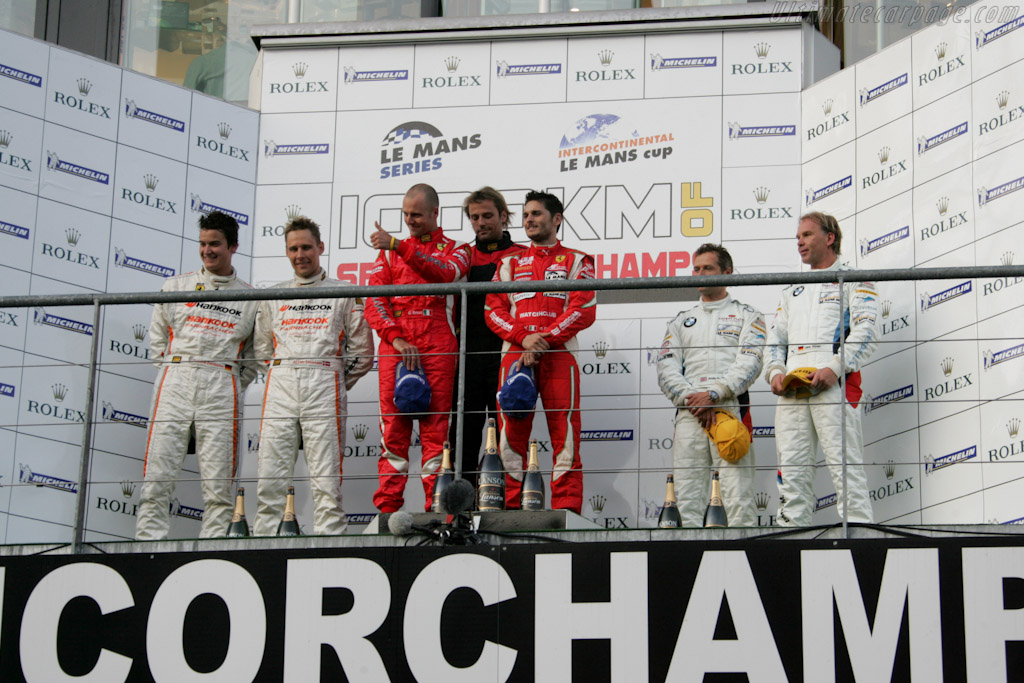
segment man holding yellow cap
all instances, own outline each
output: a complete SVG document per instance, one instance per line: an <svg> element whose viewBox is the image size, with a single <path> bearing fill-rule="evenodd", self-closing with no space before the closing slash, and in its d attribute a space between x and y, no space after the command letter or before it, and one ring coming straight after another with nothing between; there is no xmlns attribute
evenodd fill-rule
<svg viewBox="0 0 1024 683"><path fill-rule="evenodd" d="M860 369L876 348L877 292L872 282L839 282L790 286L783 291L773 325L769 333L766 378L779 398L775 417L776 441L779 463L779 523L784 526L810 526L816 500L813 488L816 454L820 443L837 495L838 514L842 517L848 499L848 521L871 524L873 517L863 465L860 397L862 393ZM813 270L844 270L838 261L842 234L835 217L814 211L801 217L796 237L801 260ZM843 476L844 458L848 485L844 495ZM841 359L840 340L845 338L845 348ZM843 446L845 420L845 455Z"/></svg>
<svg viewBox="0 0 1024 683"><path fill-rule="evenodd" d="M674 481L683 526L701 526L710 488L711 470L719 470L723 499L730 526L756 526L756 516L752 492L754 477L753 454L749 452L751 442L748 389L761 372L766 332L763 316L756 310L733 299L724 286L698 288L702 297L698 305L680 313L668 324L658 361L659 386L676 407L673 453ZM693 275L722 275L732 273L732 260L727 250L719 245L708 243L698 248L693 259Z"/></svg>

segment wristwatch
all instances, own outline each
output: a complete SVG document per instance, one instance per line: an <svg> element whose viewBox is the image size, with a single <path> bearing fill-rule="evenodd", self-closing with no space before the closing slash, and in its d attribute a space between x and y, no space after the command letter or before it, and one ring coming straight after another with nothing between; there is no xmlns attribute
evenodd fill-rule
<svg viewBox="0 0 1024 683"><path fill-rule="evenodd" d="M712 403L717 403L720 398L719 393L715 390L711 389L707 392Z"/></svg>

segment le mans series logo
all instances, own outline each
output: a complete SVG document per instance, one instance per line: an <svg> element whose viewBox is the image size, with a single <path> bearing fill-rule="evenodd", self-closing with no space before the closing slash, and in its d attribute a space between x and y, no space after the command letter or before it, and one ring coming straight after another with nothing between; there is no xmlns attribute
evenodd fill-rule
<svg viewBox="0 0 1024 683"><path fill-rule="evenodd" d="M673 152L674 133L664 131L643 132L619 115L608 113L595 113L575 121L563 135L559 145L560 172L573 171L616 164L632 163L641 160L667 159Z"/></svg>
<svg viewBox="0 0 1024 683"><path fill-rule="evenodd" d="M96 93L92 82L87 77L81 77L75 80L75 92L64 92L60 89L54 91L54 102L90 115L105 119L110 119L110 107L90 100L90 96L95 99Z"/></svg>
<svg viewBox="0 0 1024 683"><path fill-rule="evenodd" d="M14 143L16 136L8 130L0 129L0 165L7 166L19 171L32 172L32 159L26 158L14 153L18 151Z"/></svg>
<svg viewBox="0 0 1024 683"><path fill-rule="evenodd" d="M124 108L125 116L129 119L134 119L150 123L176 132L185 133L185 123L172 117L150 110L139 107L133 99L126 98Z"/></svg>
<svg viewBox="0 0 1024 683"><path fill-rule="evenodd" d="M437 126L421 121L408 121L392 128L384 137L381 143L381 149L379 177L383 179L422 173L440 169L448 158L454 154L478 149L482 143L481 133L467 133L447 137Z"/></svg>
<svg viewBox="0 0 1024 683"><path fill-rule="evenodd" d="M107 173L89 168L83 165L63 160L54 152L47 150L47 169L53 172L64 173L80 179L95 182L100 184L109 185L110 177Z"/></svg>

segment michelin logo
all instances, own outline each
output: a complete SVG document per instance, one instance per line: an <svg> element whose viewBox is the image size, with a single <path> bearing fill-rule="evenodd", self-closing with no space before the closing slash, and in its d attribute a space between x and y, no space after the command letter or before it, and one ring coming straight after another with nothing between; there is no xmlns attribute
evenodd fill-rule
<svg viewBox="0 0 1024 683"><path fill-rule="evenodd" d="M978 189L978 201L979 209L985 207L989 202L1021 189L1024 188L1024 176L1018 178L1002 184L990 190L984 187Z"/></svg>
<svg viewBox="0 0 1024 683"><path fill-rule="evenodd" d="M305 144L277 144L272 140L264 140L264 151L265 157L269 157L292 155L312 155L325 154L329 153L330 147L329 143Z"/></svg>
<svg viewBox="0 0 1024 683"><path fill-rule="evenodd" d="M817 202L852 186L852 174L837 181L816 190L809 189L805 191L805 204L809 206Z"/></svg>
<svg viewBox="0 0 1024 683"><path fill-rule="evenodd" d="M905 73L874 88L869 89L865 88L861 89L859 96L859 103L862 107L878 98L895 90L909 83L908 74Z"/></svg>
<svg viewBox="0 0 1024 683"><path fill-rule="evenodd" d="M134 101L130 99L125 99L125 115L129 118L133 118L149 122L181 133L185 133L185 125L182 121L151 111L139 108Z"/></svg>
<svg viewBox="0 0 1024 683"><path fill-rule="evenodd" d="M860 252L862 257L874 252L886 246L907 238L910 234L910 229L908 225L876 238L870 240L862 239L860 245Z"/></svg>
<svg viewBox="0 0 1024 683"><path fill-rule="evenodd" d="M709 67L713 67L717 66L717 57L713 56L697 57L671 57L665 58L659 53L650 53L650 67L651 71L659 71L665 69L696 68Z"/></svg>
<svg viewBox="0 0 1024 683"><path fill-rule="evenodd" d="M42 83L42 77L4 64L0 64L0 76L7 77L19 82L37 87L41 87Z"/></svg>
<svg viewBox="0 0 1024 683"><path fill-rule="evenodd" d="M145 273L162 277L170 277L175 275L175 270L171 268L126 255L123 249L115 247L114 266L136 270Z"/></svg>
<svg viewBox="0 0 1024 683"><path fill-rule="evenodd" d="M198 521L202 521L203 509L183 505L177 498L173 498L170 503L170 516L181 517Z"/></svg>
<svg viewBox="0 0 1024 683"><path fill-rule="evenodd" d="M27 228L0 220L0 234L4 234L24 239L28 239L31 231Z"/></svg>
<svg viewBox="0 0 1024 683"><path fill-rule="evenodd" d="M944 143L953 140L967 132L969 124L965 121L953 127L934 136L927 138L923 136L919 137L917 141L917 153L919 156Z"/></svg>
<svg viewBox="0 0 1024 683"><path fill-rule="evenodd" d="M920 306L922 313L937 305L972 292L972 281L965 281L965 282L932 295L926 292L920 296Z"/></svg>
<svg viewBox="0 0 1024 683"><path fill-rule="evenodd" d="M33 310L33 322L38 325L51 326L91 336L93 333L93 325L90 323L86 323L48 313L42 307L38 307Z"/></svg>
<svg viewBox="0 0 1024 683"><path fill-rule="evenodd" d="M983 352L983 369L987 370L998 364L1024 356L1024 343L1022 343L993 353L990 349Z"/></svg>
<svg viewBox="0 0 1024 683"><path fill-rule="evenodd" d="M15 396L15 387L16 386L0 382L0 396L13 397Z"/></svg>
<svg viewBox="0 0 1024 683"><path fill-rule="evenodd" d="M865 412L871 412L890 404L904 399L913 396L913 385L907 385L907 386L893 390L874 398L866 395L865 408Z"/></svg>
<svg viewBox="0 0 1024 683"><path fill-rule="evenodd" d="M344 72L343 81L344 84L367 82L393 81L402 80L408 80L409 74L409 70L381 70L359 71L349 65L342 68Z"/></svg>
<svg viewBox="0 0 1024 683"><path fill-rule="evenodd" d="M832 493L816 499L814 512L818 512L827 508L835 506L837 503L837 493Z"/></svg>
<svg viewBox="0 0 1024 683"><path fill-rule="evenodd" d="M581 432L581 441L633 441L633 430L585 430Z"/></svg>
<svg viewBox="0 0 1024 683"><path fill-rule="evenodd" d="M29 466L24 464L19 464L19 481L26 484L30 484L39 487L51 488L70 493L78 493L78 486L77 482L39 473L33 472Z"/></svg>
<svg viewBox="0 0 1024 683"><path fill-rule="evenodd" d="M510 65L506 60L500 60L496 62L496 77L500 79L505 77L531 75L545 75L560 74L563 66L559 63L535 64L516 64Z"/></svg>
<svg viewBox="0 0 1024 683"><path fill-rule="evenodd" d="M191 202L190 204L192 211L206 215L215 211L224 213L234 218L241 225L249 225L249 217L245 214L205 202L196 194L191 194Z"/></svg>
<svg viewBox="0 0 1024 683"><path fill-rule="evenodd" d="M133 414L114 408L110 402L103 401L102 406L102 416L105 421L115 422L119 422L144 429L148 427L148 419L143 416Z"/></svg>
<svg viewBox="0 0 1024 683"><path fill-rule="evenodd" d="M729 122L728 136L730 140L750 138L753 137L774 137L795 136L796 132L796 125L752 126L745 127L735 122Z"/></svg>
<svg viewBox="0 0 1024 683"><path fill-rule="evenodd" d="M61 160L56 153L47 150L47 169L53 171L62 172L80 178L103 184L109 184L109 175L103 172L91 169L86 167Z"/></svg>
<svg viewBox="0 0 1024 683"><path fill-rule="evenodd" d="M925 472L926 476L937 470L950 466L962 461L975 458L977 454L977 446L970 446L970 447L956 451L952 453L935 458L928 456L925 457Z"/></svg>

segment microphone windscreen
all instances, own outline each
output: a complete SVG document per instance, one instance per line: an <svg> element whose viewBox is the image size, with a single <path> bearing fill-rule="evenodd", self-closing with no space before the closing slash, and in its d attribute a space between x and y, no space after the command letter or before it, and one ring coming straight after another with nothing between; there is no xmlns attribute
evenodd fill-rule
<svg viewBox="0 0 1024 683"><path fill-rule="evenodd" d="M401 510L391 514L388 520L388 528L391 534L397 536L406 536L413 532L413 517L411 513Z"/></svg>
<svg viewBox="0 0 1024 683"><path fill-rule="evenodd" d="M450 514L459 514L470 510L473 506L475 499L475 491L473 486L465 479L459 479L452 482L442 493L442 504L445 510Z"/></svg>

